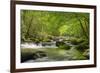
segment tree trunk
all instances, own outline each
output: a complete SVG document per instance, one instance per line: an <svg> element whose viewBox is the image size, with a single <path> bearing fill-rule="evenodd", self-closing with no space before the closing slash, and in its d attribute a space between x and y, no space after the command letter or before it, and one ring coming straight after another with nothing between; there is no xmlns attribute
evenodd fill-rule
<svg viewBox="0 0 100 73"><path fill-rule="evenodd" d="M88 37L87 32L85 30L80 19L76 13L75 16L79 22L81 27L83 31L83 33L86 37L87 39Z"/></svg>

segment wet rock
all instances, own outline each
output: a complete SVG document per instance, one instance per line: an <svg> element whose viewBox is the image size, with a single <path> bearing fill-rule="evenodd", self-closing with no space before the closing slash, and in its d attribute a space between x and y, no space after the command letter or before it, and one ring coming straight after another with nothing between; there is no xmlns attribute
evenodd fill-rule
<svg viewBox="0 0 100 73"><path fill-rule="evenodd" d="M62 49L66 49L66 50L70 49L70 45L68 44L64 41L58 41L56 42L56 46L57 46Z"/></svg>
<svg viewBox="0 0 100 73"><path fill-rule="evenodd" d="M21 62L24 62L28 60L33 59L33 55L31 54L24 53L26 54L21 54Z"/></svg>
<svg viewBox="0 0 100 73"><path fill-rule="evenodd" d="M47 56L45 52L41 51L36 51L38 52L33 53L33 59L42 58Z"/></svg>
<svg viewBox="0 0 100 73"><path fill-rule="evenodd" d="M58 46L58 47L66 44L62 41L56 41L56 46Z"/></svg>
<svg viewBox="0 0 100 73"><path fill-rule="evenodd" d="M42 46L50 46L55 45L55 42L44 42L43 41Z"/></svg>

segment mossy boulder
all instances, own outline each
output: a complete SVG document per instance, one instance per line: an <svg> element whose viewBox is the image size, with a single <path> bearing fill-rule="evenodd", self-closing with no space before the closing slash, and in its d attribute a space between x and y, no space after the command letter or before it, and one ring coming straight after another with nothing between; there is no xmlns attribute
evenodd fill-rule
<svg viewBox="0 0 100 73"><path fill-rule="evenodd" d="M90 44L89 43L87 39L79 38L72 38L68 40L70 41L70 43L74 45L78 45L82 43L86 44Z"/></svg>
<svg viewBox="0 0 100 73"><path fill-rule="evenodd" d="M56 46L59 47L65 45L64 41L56 41Z"/></svg>
<svg viewBox="0 0 100 73"><path fill-rule="evenodd" d="M67 50L71 49L70 48L70 46L68 45L64 45L66 44L59 46L59 48Z"/></svg>
<svg viewBox="0 0 100 73"><path fill-rule="evenodd" d="M85 45L81 44L77 46L76 45L76 49L83 52L90 47L88 46L90 45Z"/></svg>
<svg viewBox="0 0 100 73"><path fill-rule="evenodd" d="M81 41L77 38L70 38L69 40L71 44L76 45L78 45L80 42Z"/></svg>

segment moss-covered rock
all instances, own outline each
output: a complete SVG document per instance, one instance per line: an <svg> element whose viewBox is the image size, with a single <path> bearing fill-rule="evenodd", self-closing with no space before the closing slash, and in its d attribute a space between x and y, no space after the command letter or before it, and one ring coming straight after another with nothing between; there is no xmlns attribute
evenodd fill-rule
<svg viewBox="0 0 100 73"><path fill-rule="evenodd" d="M71 44L76 45L83 44L88 45L89 43L90 42L86 39L80 38L70 38L69 40Z"/></svg>
<svg viewBox="0 0 100 73"><path fill-rule="evenodd" d="M89 59L89 55L90 53L89 49L86 49L83 54L87 59Z"/></svg>
<svg viewBox="0 0 100 73"><path fill-rule="evenodd" d="M60 47L61 46L65 45L64 41L56 41L56 46Z"/></svg>
<svg viewBox="0 0 100 73"><path fill-rule="evenodd" d="M79 40L76 38L72 38L68 40L70 41L70 43L74 45L78 45L80 43L76 40Z"/></svg>
<svg viewBox="0 0 100 73"><path fill-rule="evenodd" d="M83 52L90 47L88 46L90 45L85 45L81 44L77 46L76 45L76 49Z"/></svg>
<svg viewBox="0 0 100 73"><path fill-rule="evenodd" d="M63 45L59 46L59 48L67 50L71 49L70 48L70 46L68 45Z"/></svg>

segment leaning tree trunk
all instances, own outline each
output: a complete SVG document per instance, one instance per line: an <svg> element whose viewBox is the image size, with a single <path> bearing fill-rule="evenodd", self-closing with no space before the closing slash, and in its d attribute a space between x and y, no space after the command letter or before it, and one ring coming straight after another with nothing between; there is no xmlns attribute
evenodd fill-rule
<svg viewBox="0 0 100 73"><path fill-rule="evenodd" d="M83 33L86 37L87 39L88 37L87 33L84 28L81 20L76 13L75 16L79 22L81 27L83 31Z"/></svg>

